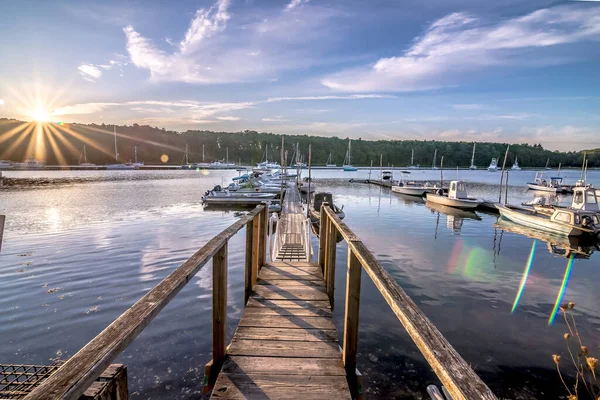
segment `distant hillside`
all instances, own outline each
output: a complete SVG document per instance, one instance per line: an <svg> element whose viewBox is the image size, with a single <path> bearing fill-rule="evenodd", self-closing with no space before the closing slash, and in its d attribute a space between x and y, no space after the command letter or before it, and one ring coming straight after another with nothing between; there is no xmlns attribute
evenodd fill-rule
<svg viewBox="0 0 600 400"><path fill-rule="evenodd" d="M126 161L133 158L136 145L139 159L149 164L160 164L162 156L167 155L169 164L182 164L186 143L189 148L189 162L202 162L202 144L205 148L205 162L224 159L228 147L230 163L255 164L263 158L265 146L269 146L269 159L280 161L281 135L251 131L235 132L188 131L181 133L144 125L117 126L120 161ZM415 163L426 167L432 164L433 153L437 148L438 162L443 155L445 167L466 166L470 165L472 142L425 141L417 140L388 140L372 141L357 139L352 142L352 164L366 166L373 160L374 165L379 165L379 156L383 153L383 165L407 166L410 162L412 148L415 153ZM41 140L46 150L45 163L50 164L77 164L84 142L87 149L88 161L97 164L114 163L114 150L113 125L75 124L60 126L53 124L46 124ZM35 125L7 119L0 119L0 158L21 161L34 154L34 138L38 137ZM295 144L299 143L301 151L307 158L308 145L312 143L312 160L315 165L324 164L330 152L333 157L333 162L342 165L348 141L342 138L301 135L285 135L285 147L291 157ZM560 162L565 167L581 167L582 152L562 152L545 150L541 145L511 145L507 164L511 165L516 155L522 167L543 167L549 158L552 167L557 167ZM477 143L475 163L481 167L487 166L493 156L502 160L506 147L505 143ZM600 149L587 151L591 167L600 167Z"/></svg>

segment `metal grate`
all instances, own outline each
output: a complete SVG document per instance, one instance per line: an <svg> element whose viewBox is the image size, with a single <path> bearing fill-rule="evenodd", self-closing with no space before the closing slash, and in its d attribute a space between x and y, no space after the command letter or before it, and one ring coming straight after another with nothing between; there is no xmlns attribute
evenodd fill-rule
<svg viewBox="0 0 600 400"><path fill-rule="evenodd" d="M52 374L60 367L60 362L49 366L33 365L16 365L10 364L6 365L0 364L0 399L20 399L24 398L38 385Z"/></svg>

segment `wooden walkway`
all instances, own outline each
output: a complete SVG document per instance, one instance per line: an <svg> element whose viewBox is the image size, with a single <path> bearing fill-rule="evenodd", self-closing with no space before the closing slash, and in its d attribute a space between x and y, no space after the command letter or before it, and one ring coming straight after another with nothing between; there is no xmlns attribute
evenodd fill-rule
<svg viewBox="0 0 600 400"><path fill-rule="evenodd" d="M301 233L301 225L304 218L298 190L295 185L287 188L283 211L277 230L278 239L284 241L277 259L292 260L267 263L261 268L255 285L228 350L223 366L213 389L211 399L281 399L334 399L339 400L351 398L333 319L320 264L306 262L306 239Z"/></svg>

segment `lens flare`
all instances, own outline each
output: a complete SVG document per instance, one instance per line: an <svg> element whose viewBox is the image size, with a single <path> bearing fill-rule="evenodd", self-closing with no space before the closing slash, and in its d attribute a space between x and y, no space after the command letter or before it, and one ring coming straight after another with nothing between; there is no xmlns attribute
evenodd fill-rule
<svg viewBox="0 0 600 400"><path fill-rule="evenodd" d="M549 327L554 321L559 307L567 288L568 282L570 275L573 263L574 263L574 256L572 253L567 265L562 282L562 284L558 294L556 300L554 307L548 321Z"/></svg>
<svg viewBox="0 0 600 400"><path fill-rule="evenodd" d="M166 154L162 154L164 155L161 155L160 159L162 163L167 163L169 159L168 155Z"/></svg>
<svg viewBox="0 0 600 400"><path fill-rule="evenodd" d="M534 240L531 249L527 263L523 274L517 294L515 298L511 312L512 313L515 311L517 307L522 295L527 282L531 267L535 256L537 240Z"/></svg>
<svg viewBox="0 0 600 400"><path fill-rule="evenodd" d="M455 273L458 267L460 258L464 247L462 239L458 238L458 239L455 243L447 264L448 269L448 273L452 274Z"/></svg>

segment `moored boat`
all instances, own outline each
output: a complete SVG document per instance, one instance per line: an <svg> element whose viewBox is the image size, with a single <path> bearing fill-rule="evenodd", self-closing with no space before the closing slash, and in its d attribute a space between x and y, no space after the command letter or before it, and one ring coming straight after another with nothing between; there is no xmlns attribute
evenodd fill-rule
<svg viewBox="0 0 600 400"><path fill-rule="evenodd" d="M513 166L512 165L511 170L516 171L520 171L521 169L518 163L518 157L515 157L515 160Z"/></svg>
<svg viewBox="0 0 600 400"><path fill-rule="evenodd" d="M529 189L554 193L558 191L562 191L561 183L563 179L560 177L551 177L549 180L544 177L542 172L537 172L533 182L528 182L527 185Z"/></svg>
<svg viewBox="0 0 600 400"><path fill-rule="evenodd" d="M483 202L481 199L469 197L467 194L466 185L464 181L451 181L448 193L448 195L444 195L438 192L434 193L427 193L427 201L430 202L447 206L465 209L473 209Z"/></svg>
<svg viewBox="0 0 600 400"><path fill-rule="evenodd" d="M415 181L408 179L410 175L410 171L401 171L401 179L396 186L395 184L390 188L393 192L406 195L417 196L421 197L425 195L425 193L434 191L438 189L438 186L433 186L426 182L424 183Z"/></svg>
<svg viewBox="0 0 600 400"><path fill-rule="evenodd" d="M474 164L475 152L476 145L474 142L473 147L472 156L471 160L471 164L469 168L472 170L476 170L477 168L478 167Z"/></svg>
<svg viewBox="0 0 600 400"><path fill-rule="evenodd" d="M351 141L349 138L348 146L346 154L343 165L343 170L346 171L357 171L358 169L359 168L354 167L351 162Z"/></svg>
<svg viewBox="0 0 600 400"><path fill-rule="evenodd" d="M14 167L13 163L9 161L5 160L0 160L0 170L2 170L13 169Z"/></svg>
<svg viewBox="0 0 600 400"><path fill-rule="evenodd" d="M496 158L492 158L492 159L489 166L488 167L488 171L493 172L497 172L498 170L498 162Z"/></svg>

